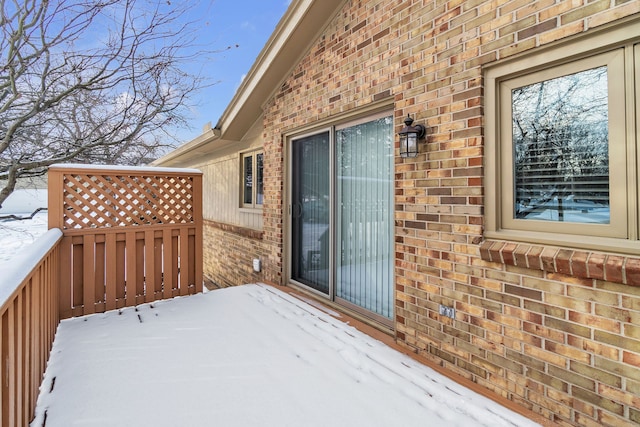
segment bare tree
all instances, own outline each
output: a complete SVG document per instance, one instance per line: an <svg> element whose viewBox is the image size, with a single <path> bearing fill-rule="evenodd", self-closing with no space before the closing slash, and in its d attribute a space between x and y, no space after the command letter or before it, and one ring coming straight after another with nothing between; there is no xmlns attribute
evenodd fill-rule
<svg viewBox="0 0 640 427"><path fill-rule="evenodd" d="M139 164L157 156L166 145L176 143L163 131L186 125L186 106L190 96L208 83L199 75L185 71L186 64L203 57L203 51L196 51L194 23L185 22L185 13L190 3L150 0L0 0L0 54L0 181L4 183L0 191L0 206L14 189L18 178L43 175L51 164L61 162Z"/></svg>

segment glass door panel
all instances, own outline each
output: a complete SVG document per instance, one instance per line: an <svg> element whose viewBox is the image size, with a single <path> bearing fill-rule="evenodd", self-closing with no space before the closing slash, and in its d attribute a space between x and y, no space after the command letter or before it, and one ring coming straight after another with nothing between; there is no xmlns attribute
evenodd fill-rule
<svg viewBox="0 0 640 427"><path fill-rule="evenodd" d="M337 130L336 135L337 209L336 228L336 296L386 318L392 318L393 312L393 178L393 117L385 117L376 120Z"/></svg>
<svg viewBox="0 0 640 427"><path fill-rule="evenodd" d="M330 274L329 269L329 250L331 242L329 226L330 214L330 144L329 131L296 140L292 143L292 199L291 203L292 279L297 281L325 294L329 295Z"/></svg>

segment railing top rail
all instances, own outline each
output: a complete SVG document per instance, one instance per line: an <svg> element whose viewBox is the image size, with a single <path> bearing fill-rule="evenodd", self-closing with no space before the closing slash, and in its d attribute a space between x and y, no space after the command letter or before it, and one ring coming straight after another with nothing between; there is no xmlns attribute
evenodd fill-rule
<svg viewBox="0 0 640 427"><path fill-rule="evenodd" d="M62 237L62 231L54 227L40 237L31 245L9 261L11 262L6 262L1 266L2 276L0 283L0 313L4 312L4 307L6 303L12 301L13 295L19 289L21 285L30 275L33 271L38 266L42 259L46 257L51 250L53 250Z"/></svg>
<svg viewBox="0 0 640 427"><path fill-rule="evenodd" d="M115 172L125 172L130 175L138 175L159 174L171 176L178 175L202 175L201 171L197 169L187 168L179 168L127 166L115 165L94 165L72 164L54 164L49 167L49 170L73 173L113 174Z"/></svg>

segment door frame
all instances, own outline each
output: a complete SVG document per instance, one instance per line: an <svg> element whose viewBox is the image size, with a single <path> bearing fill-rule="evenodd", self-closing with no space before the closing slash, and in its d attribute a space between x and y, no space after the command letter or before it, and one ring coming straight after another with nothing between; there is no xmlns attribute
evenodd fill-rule
<svg viewBox="0 0 640 427"><path fill-rule="evenodd" d="M336 170L336 146L335 135L337 128L343 128L389 116L395 119L393 109L387 105L383 107L378 106L360 114L351 114L343 118L319 123L316 127L308 126L305 129L283 135L285 179L283 193L283 211L285 215L283 235L284 254L283 267L286 282L300 288L313 295L370 319L389 328L394 328L395 314L395 259L394 255L395 228L393 224L396 210L392 210L392 223L390 234L392 260L391 264L392 274L391 285L392 289L391 318L386 317L336 296L336 243L336 205L335 200L337 181L334 177ZM292 278L292 237L293 232L292 217L293 141L318 134L327 131L329 135L329 149L330 163L329 167L330 187L330 193L329 228L330 232L329 259L329 291L328 295ZM392 200L395 193L392 188L391 194ZM392 170L392 181L396 171ZM396 206L393 199L391 205Z"/></svg>

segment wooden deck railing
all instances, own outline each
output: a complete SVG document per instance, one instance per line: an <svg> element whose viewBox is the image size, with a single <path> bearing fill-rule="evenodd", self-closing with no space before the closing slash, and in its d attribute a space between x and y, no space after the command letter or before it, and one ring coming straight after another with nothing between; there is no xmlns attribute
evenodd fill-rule
<svg viewBox="0 0 640 427"><path fill-rule="evenodd" d="M59 243L62 236L61 230L53 229L36 241L29 252L30 257L23 256L12 260L10 268L2 272L2 285L0 295L0 312L1 320L0 339L1 373L0 396L2 404L0 411L0 421L2 426L27 426L33 415L41 381L59 320L58 311L58 275L60 259L60 248Z"/></svg>
<svg viewBox="0 0 640 427"><path fill-rule="evenodd" d="M61 318L90 314L165 298L202 292L202 174L196 170L142 169L120 169L59 165L49 169L49 226L62 229L60 309Z"/></svg>
<svg viewBox="0 0 640 427"><path fill-rule="evenodd" d="M45 370L57 326L61 319L104 311L170 297L202 292L202 174L195 170L186 170L97 167L73 165L51 166L49 173L49 232L35 243L23 260L11 260L11 272L3 271L0 280L0 420L3 427L26 426L33 416L42 376Z"/></svg>

